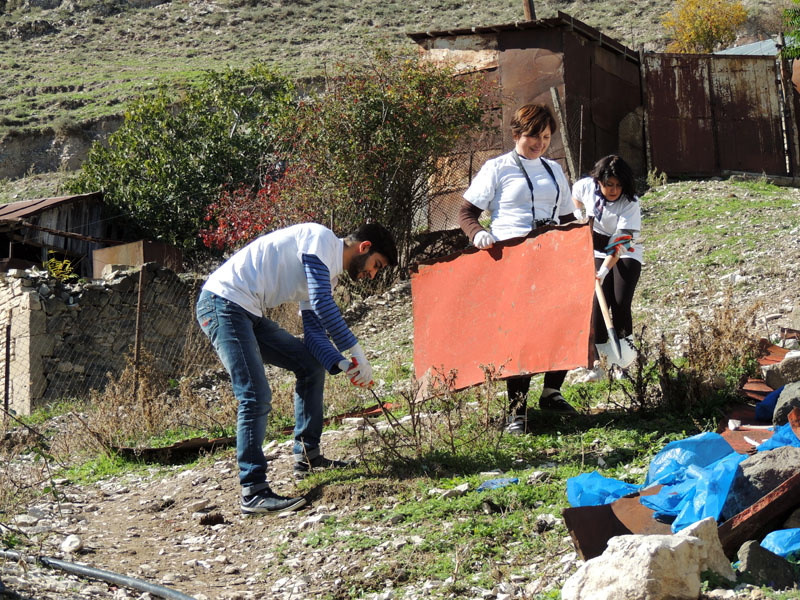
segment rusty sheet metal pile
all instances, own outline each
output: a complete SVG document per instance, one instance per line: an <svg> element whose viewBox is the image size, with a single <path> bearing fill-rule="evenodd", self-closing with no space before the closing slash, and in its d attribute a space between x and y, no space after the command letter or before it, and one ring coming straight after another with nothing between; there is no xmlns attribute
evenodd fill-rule
<svg viewBox="0 0 800 600"><path fill-rule="evenodd" d="M565 522L580 557L586 560L602 555L611 537L628 534L666 534L676 531L672 519L662 517L647 496L654 496L662 492L662 484L643 487L605 504L574 506L563 511ZM734 466L758 451L777 449L785 445L800 446L800 409L796 408L789 414L789 422L781 427L771 427L756 418L756 408L752 403L763 401L771 389L761 380L749 379L740 392L749 403L733 407L718 434L708 433L688 439L697 441L700 451L707 450L713 444L727 444L732 452L730 458ZM729 518L717 514L713 516L722 522L718 529L720 541L727 556L733 561L743 544L749 540L760 540L766 535L780 528L790 514L800 506L800 471L797 471L755 502ZM759 361L762 366L779 362L788 352L784 349L766 344L761 346L765 354ZM731 494L735 493L731 484L734 475L729 469L727 481L706 481L699 484L720 493L731 488ZM716 498L717 505L730 502L731 497ZM688 470L688 466L682 465L684 471ZM714 471L710 471L719 475L721 470ZM707 502L711 503L710 493Z"/></svg>

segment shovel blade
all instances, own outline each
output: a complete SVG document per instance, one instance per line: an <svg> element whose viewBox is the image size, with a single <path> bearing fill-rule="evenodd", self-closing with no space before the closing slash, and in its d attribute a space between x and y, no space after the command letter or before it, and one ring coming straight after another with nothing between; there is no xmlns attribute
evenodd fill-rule
<svg viewBox="0 0 800 600"><path fill-rule="evenodd" d="M608 342L595 345L598 353L610 365L615 364L623 368L629 367L637 357L636 351L626 340L618 341L618 346L611 339Z"/></svg>

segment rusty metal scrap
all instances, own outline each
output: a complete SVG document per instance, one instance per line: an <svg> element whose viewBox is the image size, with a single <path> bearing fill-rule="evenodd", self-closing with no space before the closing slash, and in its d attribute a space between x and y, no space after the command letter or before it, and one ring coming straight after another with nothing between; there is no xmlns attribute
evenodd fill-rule
<svg viewBox="0 0 800 600"><path fill-rule="evenodd" d="M417 379L422 379L426 372L433 371L447 377L455 373L449 389L462 389L485 381L484 368L495 368L494 376L500 379L512 376L588 366L592 351L590 347L594 278L591 231L588 223L575 223L564 226L544 228L527 237L498 243L489 251L468 250L459 254L417 265L412 271L412 292L414 319L414 362Z"/></svg>

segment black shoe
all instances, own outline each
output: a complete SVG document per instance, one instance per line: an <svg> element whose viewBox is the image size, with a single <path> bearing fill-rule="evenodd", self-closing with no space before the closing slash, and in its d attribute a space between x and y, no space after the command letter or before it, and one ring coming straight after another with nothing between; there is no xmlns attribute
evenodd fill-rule
<svg viewBox="0 0 800 600"><path fill-rule="evenodd" d="M546 410L570 414L577 414L577 410L568 403L563 397L559 391L555 391L545 396L540 397L539 402L539 406L541 410Z"/></svg>
<svg viewBox="0 0 800 600"><path fill-rule="evenodd" d="M270 488L266 488L253 495L242 497L241 508L243 514L277 513L293 511L298 509L306 504L306 498L301 496L292 498L279 495L273 492Z"/></svg>
<svg viewBox="0 0 800 600"><path fill-rule="evenodd" d="M354 461L346 461L329 459L321 455L311 459L298 461L294 463L294 475L296 479L303 479L316 469L322 470L332 468L347 468L355 465Z"/></svg>

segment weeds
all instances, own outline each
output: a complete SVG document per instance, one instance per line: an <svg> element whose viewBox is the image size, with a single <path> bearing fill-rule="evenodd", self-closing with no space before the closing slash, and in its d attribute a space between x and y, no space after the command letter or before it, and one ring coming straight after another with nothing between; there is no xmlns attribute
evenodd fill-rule
<svg viewBox="0 0 800 600"><path fill-rule="evenodd" d="M232 394L221 393L213 404L199 397L190 381L184 380L174 383L169 374L159 368L157 360L148 352L141 352L137 366L130 356L126 367L120 376L115 378L109 374L109 381L102 392L93 391L85 425L89 440L95 448L107 453L113 453L115 448L123 446L141 446L168 431L180 433L199 430L221 433L235 421L235 401Z"/></svg>

